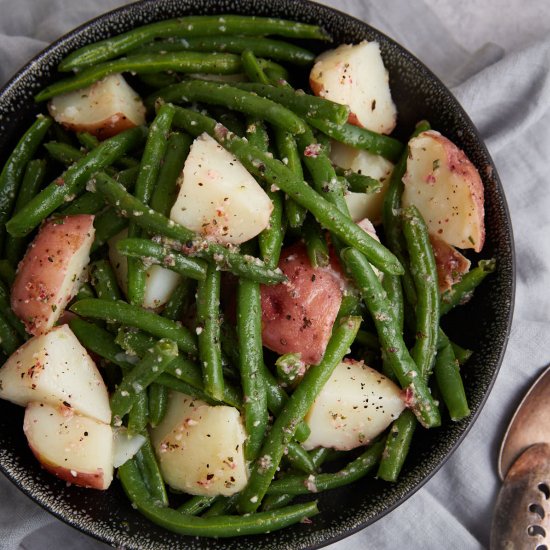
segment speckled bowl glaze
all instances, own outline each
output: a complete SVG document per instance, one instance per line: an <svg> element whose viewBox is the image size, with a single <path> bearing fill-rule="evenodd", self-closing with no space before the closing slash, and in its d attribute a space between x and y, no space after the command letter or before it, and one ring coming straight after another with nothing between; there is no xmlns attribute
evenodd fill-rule
<svg viewBox="0 0 550 550"><path fill-rule="evenodd" d="M391 485L369 477L349 487L318 495L320 514L309 524L301 524L268 535L218 540L210 540L178 536L158 528L134 510L116 481L106 493L70 487L41 470L28 448L21 428L23 409L0 401L0 469L24 492L60 519L88 534L117 547L141 550L187 548L236 548L289 549L318 548L350 535L372 523L407 499L431 477L457 447L477 417L493 384L507 343L513 308L514 286L514 261L511 225L502 188L490 157L471 121L451 94L433 74L406 50L363 22L326 7L301 0L144 0L109 13L88 23L56 42L25 66L0 93L0 162L6 156L38 110L32 99L34 94L57 77L56 66L66 54L86 44L126 31L143 24L182 15L236 13L278 17L323 25L334 39L334 44L356 42L365 39L378 41L390 76L392 93L399 112L398 137L407 137L417 120L424 118L461 147L479 169L485 184L487 240L481 257L497 257L497 272L487 279L469 304L451 313L445 321L446 330L457 342L474 350L474 354L463 370L466 389L472 411L471 417L458 423L447 422L442 428L428 431L419 430L399 482Z"/></svg>

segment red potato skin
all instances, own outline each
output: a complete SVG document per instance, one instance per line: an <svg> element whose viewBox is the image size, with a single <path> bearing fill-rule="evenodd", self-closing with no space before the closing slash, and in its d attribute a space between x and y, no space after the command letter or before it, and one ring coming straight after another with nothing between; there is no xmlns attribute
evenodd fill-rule
<svg viewBox="0 0 550 550"><path fill-rule="evenodd" d="M104 479L104 471L100 468L95 472L77 472L75 477L71 472L71 470L48 463L44 457L31 446L30 447L32 452L43 468L50 473L67 482L81 487L101 490L105 490L108 488L105 484Z"/></svg>
<svg viewBox="0 0 550 550"><path fill-rule="evenodd" d="M73 296L69 295L58 295L67 273L70 261L74 254L78 252L82 246L90 246L94 236L93 215L74 215L45 222L34 240L29 246L23 259L19 264L11 294L11 306L16 315L24 322L27 332L33 335L42 334L50 329L63 312L64 308Z"/></svg>
<svg viewBox="0 0 550 550"><path fill-rule="evenodd" d="M88 132L96 137L101 141L114 136L128 129L134 128L137 125L129 119L122 113L116 113L110 117L92 124L72 124L64 122L61 123L63 127L69 130L77 132Z"/></svg>
<svg viewBox="0 0 550 550"><path fill-rule="evenodd" d="M430 235L430 240L434 254L438 277L438 283L440 292L444 292L448 290L455 284L461 280L463 275L469 271L471 262L455 248L444 241L433 235Z"/></svg>
<svg viewBox="0 0 550 550"><path fill-rule="evenodd" d="M308 364L318 364L323 357L342 299L341 274L335 273L332 268L314 269L310 264L304 243L299 242L282 251L279 267L288 278L288 282L269 286L261 285L262 317L262 339L265 346L278 354L300 353L302 361Z"/></svg>

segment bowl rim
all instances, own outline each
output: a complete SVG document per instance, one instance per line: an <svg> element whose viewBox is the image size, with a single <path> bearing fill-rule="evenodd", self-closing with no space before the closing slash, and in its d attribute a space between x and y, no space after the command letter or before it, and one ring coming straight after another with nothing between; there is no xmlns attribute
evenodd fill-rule
<svg viewBox="0 0 550 550"><path fill-rule="evenodd" d="M468 419L467 424L443 458L417 483L375 517L362 521L356 526L340 532L315 544L298 548L316 549L335 543L361 531L393 511L423 487L434 476L456 451L468 434L480 415L493 388L504 358L511 331L515 304L517 268L514 238L510 212L502 184L491 155L475 124L449 88L417 57L399 43L375 27L364 21L337 8L319 3L314 0L293 0L295 3L313 7L324 12L325 17L331 13L335 13L342 17L353 20L370 31L383 37L385 41L398 49L406 58L407 62L411 62L428 75L439 87L443 88L454 102L454 106L470 126L470 130L476 139L476 146L480 148L489 163L500 200L509 239L510 271L510 293L506 318L506 329L503 333L502 346L496 359L494 371L476 410ZM154 6L158 0L137 0L105 12L86 21L53 41L27 61L0 89L0 101L16 89L21 79L67 43L101 23L110 21L112 18L143 6ZM85 523L51 507L45 499L36 495L32 485L28 486L23 482L13 477L4 463L0 459L0 471L27 496L42 508L67 525L103 543L112 544L117 542L102 535ZM149 23L166 19L155 16L153 12L148 12ZM265 5L276 5L277 0L266 0ZM211 3L219 5L221 0L211 0ZM111 37L119 33L102 33ZM124 547L136 548L130 544ZM192 13L180 16L195 15Z"/></svg>

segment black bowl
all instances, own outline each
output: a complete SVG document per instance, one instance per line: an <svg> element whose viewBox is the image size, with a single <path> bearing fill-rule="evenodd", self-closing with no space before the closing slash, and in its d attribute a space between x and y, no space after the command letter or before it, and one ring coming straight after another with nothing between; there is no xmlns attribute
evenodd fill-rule
<svg viewBox="0 0 550 550"><path fill-rule="evenodd" d="M497 271L486 280L470 303L447 316L446 328L452 339L476 351L463 370L466 390L472 411L468 419L433 430L419 430L398 484L388 484L369 477L351 486L319 495L320 514L308 525L300 524L268 535L209 541L175 535L156 527L134 510L116 481L106 493L70 487L43 471L29 450L21 429L23 410L6 402L0 402L0 469L25 493L60 519L88 534L115 546L135 549L214 548L309 548L320 547L352 534L380 518L408 498L434 474L457 447L477 417L493 384L505 350L511 322L514 292L514 257L511 225L502 188L492 161L473 124L447 88L419 61L396 43L363 22L329 8L302 0L144 0L109 13L91 21L53 44L22 69L0 93L0 162L4 159L38 110L31 97L57 77L56 66L65 55L81 46L131 29L136 26L180 15L235 13L278 17L322 25L333 36L335 44L372 40L378 41L390 76L392 93L399 112L398 136L403 138L409 134L417 121L423 118L462 148L478 168L485 186L487 240L481 257L497 259Z"/></svg>

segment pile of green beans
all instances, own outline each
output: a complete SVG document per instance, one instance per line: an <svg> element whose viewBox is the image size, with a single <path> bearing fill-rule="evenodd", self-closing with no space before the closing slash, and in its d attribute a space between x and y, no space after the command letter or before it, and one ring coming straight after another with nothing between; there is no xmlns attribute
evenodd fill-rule
<svg viewBox="0 0 550 550"><path fill-rule="evenodd" d="M0 174L0 353L7 358L30 337L10 307L10 287L27 246L42 221L62 215L88 214L94 217L95 236L90 253L89 277L68 306L68 324L80 342L99 361L111 393L112 421L144 436L145 443L136 455L119 468L119 481L135 508L150 520L171 531L189 536L226 537L266 533L306 520L319 512L316 501L292 504L295 495L307 495L350 484L376 471L379 478L395 483L406 459L415 429L438 427L447 415L456 422L470 415L460 369L472 353L449 339L440 327L440 317L470 298L476 287L495 269L495 260L483 260L447 292L439 294L435 261L426 225L417 209L400 207L408 152L406 143L350 124L348 107L291 87L304 81L298 73L310 69L317 55L301 45L331 39L319 26L269 18L228 15L177 18L147 25L74 51L59 64L59 71L71 74L40 91L35 98L38 103L88 86L113 73L131 73L147 108L147 125L127 129L101 142L91 133L66 131L48 115L39 115L11 152ZM180 392L212 404L238 408L247 434L244 453L251 470L246 488L231 497L179 495L167 491L148 431L161 423L169 406L170 392ZM194 138L206 132L240 161L262 186L273 205L268 227L256 238L235 248L210 240L169 219L178 194L181 175ZM278 267L282 247L302 239L313 269L326 269L339 260L349 282L322 361L306 370L298 353L275 358L262 347L262 285L286 284L286 278ZM307 452L302 445L311 432L304 418L338 364L349 354L370 363L403 388L408 406L386 431L360 454L320 448ZM331 164L330 139L381 156L395 164L383 206L383 243L373 238L352 221L345 198L346 192L381 193L382 181ZM179 283L166 304L154 310L143 307L149 266L157 264L179 274ZM128 234L117 241L116 251L127 259L127 279L120 282L108 251L108 241L126 229ZM234 319L225 304L224 282L236 277ZM324 462L339 460L338 469L324 470ZM422 120L413 136L430 127ZM440 404L431 395L436 386Z"/></svg>

